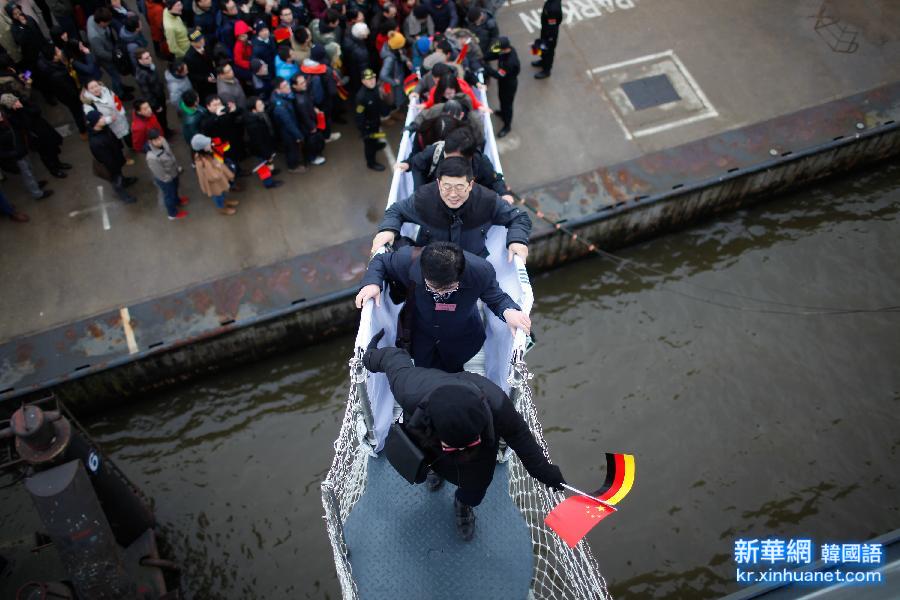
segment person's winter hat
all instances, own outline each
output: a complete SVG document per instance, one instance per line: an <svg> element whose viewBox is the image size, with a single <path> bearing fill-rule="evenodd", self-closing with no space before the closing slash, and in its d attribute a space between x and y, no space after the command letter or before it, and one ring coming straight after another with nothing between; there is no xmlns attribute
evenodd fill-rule
<svg viewBox="0 0 900 600"><path fill-rule="evenodd" d="M148 132L148 140L153 140L158 138L163 137L161 133L158 129L154 128L150 128Z"/></svg>
<svg viewBox="0 0 900 600"><path fill-rule="evenodd" d="M505 36L499 36L497 43L500 50L511 48L511 44L509 38Z"/></svg>
<svg viewBox="0 0 900 600"><path fill-rule="evenodd" d="M166 7L171 10L177 3L182 2L182 0L166 0Z"/></svg>
<svg viewBox="0 0 900 600"><path fill-rule="evenodd" d="M85 119L88 125L91 129L95 128L96 124L103 118L100 112L95 110L92 110L86 114Z"/></svg>
<svg viewBox="0 0 900 600"><path fill-rule="evenodd" d="M255 22L254 27L255 32L259 32L263 29L269 29L269 25L267 24L265 20L259 20Z"/></svg>
<svg viewBox="0 0 900 600"><path fill-rule="evenodd" d="M257 58L250 59L250 69L252 73L256 74L264 63L261 59Z"/></svg>
<svg viewBox="0 0 900 600"><path fill-rule="evenodd" d="M372 79L376 78L376 74L373 69L367 68L362 71L361 78L363 80Z"/></svg>
<svg viewBox="0 0 900 600"><path fill-rule="evenodd" d="M431 46L431 42L427 36L420 36L416 42L416 48L419 54L424 56L430 52Z"/></svg>
<svg viewBox="0 0 900 600"><path fill-rule="evenodd" d="M209 137L199 133L195 134L191 140L191 148L195 151L199 152L203 151L212 143L212 139Z"/></svg>
<svg viewBox="0 0 900 600"><path fill-rule="evenodd" d="M327 63L327 54L325 48L320 44L314 44L310 51L310 59L321 64Z"/></svg>
<svg viewBox="0 0 900 600"><path fill-rule="evenodd" d="M453 383L436 388L429 396L428 411L434 430L440 440L449 446L456 448L463 448L477 439L486 429L491 419L486 405L478 389L474 384Z"/></svg>
<svg viewBox="0 0 900 600"><path fill-rule="evenodd" d="M421 4L417 4L413 9L412 13L415 18L420 19L425 19L428 15L428 8Z"/></svg>
<svg viewBox="0 0 900 600"><path fill-rule="evenodd" d="M249 25L245 22L241 20L235 21L234 30L234 34L236 37L242 35L252 33L253 31Z"/></svg>
<svg viewBox="0 0 900 600"><path fill-rule="evenodd" d="M193 28L188 35L188 37L191 42L196 42L204 37L202 30L198 27Z"/></svg>
<svg viewBox="0 0 900 600"><path fill-rule="evenodd" d="M370 30L367 24L363 22L354 23L351 29L351 33L353 37L358 39L362 39L370 35Z"/></svg>
<svg viewBox="0 0 900 600"><path fill-rule="evenodd" d="M388 44L391 50L399 50L405 47L406 41L405 37L400 33L396 31L391 31L388 35Z"/></svg>
<svg viewBox="0 0 900 600"><path fill-rule="evenodd" d="M5 93L0 96L0 105L11 110L19 100L14 94L10 93Z"/></svg>

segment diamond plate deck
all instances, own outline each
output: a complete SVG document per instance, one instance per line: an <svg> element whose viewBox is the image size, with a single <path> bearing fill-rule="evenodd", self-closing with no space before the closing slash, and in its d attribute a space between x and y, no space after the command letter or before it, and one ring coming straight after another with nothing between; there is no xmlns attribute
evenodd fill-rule
<svg viewBox="0 0 900 600"><path fill-rule="evenodd" d="M423 485L410 485L397 474L384 457L369 460L366 491L347 518L344 528L354 579L363 600L450 600L467 599L520 600L527 599L533 572L533 559L531 537L525 521L508 494L508 469L506 464L497 465L493 481L482 504L476 508L476 535L471 542L463 542L456 533L453 506L454 485L446 484L437 492L429 493Z"/></svg>

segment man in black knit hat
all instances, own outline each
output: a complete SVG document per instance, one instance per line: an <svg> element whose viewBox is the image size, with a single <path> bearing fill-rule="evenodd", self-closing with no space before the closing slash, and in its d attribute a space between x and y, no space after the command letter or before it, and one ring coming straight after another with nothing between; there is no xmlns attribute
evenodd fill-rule
<svg viewBox="0 0 900 600"><path fill-rule="evenodd" d="M504 440L517 455L531 476L551 488L561 490L565 481L559 468L549 462L524 420L502 389L485 377L469 372L451 373L414 366L407 351L397 348L375 348L383 335L383 330L372 339L362 361L369 371L386 373L392 393L403 409L403 428L422 450L431 469L426 481L429 491L437 491L446 479L457 486L454 503L457 531L464 541L472 540L475 530L475 516L473 508L481 503L492 480L500 438Z"/></svg>

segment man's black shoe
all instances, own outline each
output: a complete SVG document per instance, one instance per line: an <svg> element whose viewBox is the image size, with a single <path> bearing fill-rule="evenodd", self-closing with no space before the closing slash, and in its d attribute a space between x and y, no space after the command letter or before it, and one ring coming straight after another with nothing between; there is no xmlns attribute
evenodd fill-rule
<svg viewBox="0 0 900 600"><path fill-rule="evenodd" d="M375 162L376 163L367 164L368 168L375 171L380 172L384 171L386 168L385 166L379 163Z"/></svg>
<svg viewBox="0 0 900 600"><path fill-rule="evenodd" d="M135 183L139 180L135 177L123 177L123 187L129 187Z"/></svg>
<svg viewBox="0 0 900 600"><path fill-rule="evenodd" d="M534 74L534 78L539 80L542 79L549 78L551 74L549 71L545 71L543 70L539 72Z"/></svg>
<svg viewBox="0 0 900 600"><path fill-rule="evenodd" d="M502 138L506 136L506 135L510 133L510 128L508 127L504 127L497 133L496 137L498 138Z"/></svg>
<svg viewBox="0 0 900 600"><path fill-rule="evenodd" d="M430 492L435 492L442 487L445 480L430 469L427 474L425 485L426 485L426 489Z"/></svg>
<svg viewBox="0 0 900 600"><path fill-rule="evenodd" d="M461 503L458 499L454 498L454 504L457 532L464 541L472 541L475 531L475 517L473 508L465 504Z"/></svg>

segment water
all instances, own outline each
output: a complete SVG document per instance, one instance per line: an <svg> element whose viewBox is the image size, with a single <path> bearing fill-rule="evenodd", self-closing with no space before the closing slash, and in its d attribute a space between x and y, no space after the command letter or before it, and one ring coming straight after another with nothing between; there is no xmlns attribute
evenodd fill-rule
<svg viewBox="0 0 900 600"><path fill-rule="evenodd" d="M694 301L669 289L733 305L795 311L689 287L697 284L795 304L845 308L900 305L900 220L900 167L885 168L822 185L619 253L664 273L637 276L603 259L590 259L535 277L537 348L528 355L540 417L553 457L571 483L584 489L599 486L606 450L636 454L637 482L618 512L587 536L614 595L623 598L711 598L736 589L731 551L735 537L810 537L817 542L854 542L900 527L900 419L900 313L799 316L736 310ZM323 522L318 485L329 466L347 392L347 367L352 339L346 336L311 349L217 376L86 422L90 430L127 473L154 499L157 515L185 571L185 582L193 598L339 598L339 590Z"/></svg>

